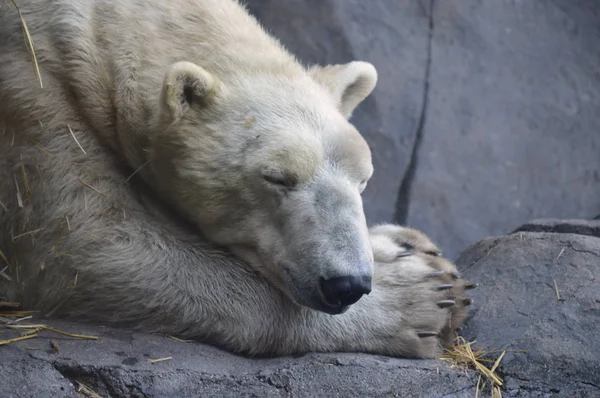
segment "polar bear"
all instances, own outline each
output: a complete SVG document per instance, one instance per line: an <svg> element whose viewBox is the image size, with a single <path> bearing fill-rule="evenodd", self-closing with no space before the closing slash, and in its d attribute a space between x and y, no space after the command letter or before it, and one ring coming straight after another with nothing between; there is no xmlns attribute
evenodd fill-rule
<svg viewBox="0 0 600 398"><path fill-rule="evenodd" d="M16 10L3 10L0 16L0 202L0 249L5 263L0 296L21 302L24 309L39 309L44 315L86 319L191 338L246 355L282 355L312 351L356 351L420 358L434 356L466 316L468 283L461 279L453 264L442 258L436 246L423 233L391 224L367 228L360 196L373 172L368 144L348 120L356 107L372 92L378 77L371 63L356 61L341 65L304 67L235 0L157 0L149 4L137 1L22 0L18 2L32 37L40 73L37 77Z"/></svg>

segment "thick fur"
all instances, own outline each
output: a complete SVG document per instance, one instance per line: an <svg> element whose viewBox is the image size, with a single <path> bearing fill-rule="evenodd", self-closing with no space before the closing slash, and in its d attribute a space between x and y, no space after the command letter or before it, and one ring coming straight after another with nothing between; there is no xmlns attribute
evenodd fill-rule
<svg viewBox="0 0 600 398"><path fill-rule="evenodd" d="M314 351L357 351L416 357L432 357L465 317L464 282L429 239L419 231L388 225L367 229L359 196L373 172L368 145L347 119L373 88L378 77L372 65L362 62L305 69L236 2L225 0L116 1L32 0L18 2L33 38L44 88L40 89L24 40L20 19L14 10L3 10L0 17L0 247L8 262L0 280L0 298L22 302L25 309L38 309L48 316L77 317L192 338L246 354L287 354ZM348 308L333 308L321 300L318 279L347 275L373 275L373 291ZM448 298L456 305L442 308L437 303ZM452 289L438 288L452 282Z"/></svg>

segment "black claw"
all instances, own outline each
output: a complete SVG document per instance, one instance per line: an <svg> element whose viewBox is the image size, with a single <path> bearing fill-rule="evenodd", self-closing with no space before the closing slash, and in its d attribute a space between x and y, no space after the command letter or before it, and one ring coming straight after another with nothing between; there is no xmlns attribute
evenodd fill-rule
<svg viewBox="0 0 600 398"><path fill-rule="evenodd" d="M474 300L470 298L467 298L463 299L463 304L464 306L468 306L472 305L474 301L472 301Z"/></svg>
<svg viewBox="0 0 600 398"><path fill-rule="evenodd" d="M478 283L468 283L464 285L464 289L467 290L469 290L477 288L479 286Z"/></svg>
<svg viewBox="0 0 600 398"><path fill-rule="evenodd" d="M453 285L451 284L442 284L437 287L437 290L440 291L449 290L453 288Z"/></svg>
<svg viewBox="0 0 600 398"><path fill-rule="evenodd" d="M437 277L440 277L444 275L445 273L445 272L441 270L439 271L435 271L430 273L425 276L433 278Z"/></svg>
<svg viewBox="0 0 600 398"><path fill-rule="evenodd" d="M451 307L455 305L455 301L453 300L441 300L436 303L439 308L446 308Z"/></svg>
<svg viewBox="0 0 600 398"><path fill-rule="evenodd" d="M459 279L461 277L459 273L455 272L453 272L452 274L451 272L451 277L456 280L457 279Z"/></svg>
<svg viewBox="0 0 600 398"><path fill-rule="evenodd" d="M411 256L413 254L412 251L408 250L400 252L399 251L396 255L396 258L401 258Z"/></svg>
<svg viewBox="0 0 600 398"><path fill-rule="evenodd" d="M438 333L436 332L420 332L416 335L421 338L433 337L437 337L438 335Z"/></svg>

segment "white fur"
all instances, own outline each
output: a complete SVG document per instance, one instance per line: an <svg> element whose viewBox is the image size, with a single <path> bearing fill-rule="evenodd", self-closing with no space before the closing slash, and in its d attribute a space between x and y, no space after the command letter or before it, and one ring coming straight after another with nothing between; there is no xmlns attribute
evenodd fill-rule
<svg viewBox="0 0 600 398"><path fill-rule="evenodd" d="M414 256L398 259L389 255L413 236L393 225L370 235L365 222L360 195L373 171L368 145L347 119L374 88L378 76L373 65L363 62L305 69L237 3L229 0L165 0L148 3L136 1L32 0L18 2L32 34L44 84L40 90L25 46L18 14L4 10L0 16L0 109L0 199L9 211L0 210L0 248L9 260L7 272L14 280L0 282L0 295L50 315L85 318L185 336L251 354L344 350L423 357L435 354L437 339L420 339L416 332L446 329L452 313L434 304L443 294L434 289L439 280L426 276L434 268L453 266L417 247ZM374 290L340 316L325 315L318 287L319 278L373 274ZM271 181L294 185L286 188Z"/></svg>

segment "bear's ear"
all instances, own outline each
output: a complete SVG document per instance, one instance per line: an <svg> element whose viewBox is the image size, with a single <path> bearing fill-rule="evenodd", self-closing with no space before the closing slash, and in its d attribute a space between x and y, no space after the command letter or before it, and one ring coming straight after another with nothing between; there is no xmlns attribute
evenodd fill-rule
<svg viewBox="0 0 600 398"><path fill-rule="evenodd" d="M161 97L162 115L165 121L173 123L185 115L192 105L197 104L201 105L206 104L209 97L215 93L217 84L217 80L209 73L204 69L197 65L190 62L178 62L171 65L165 76L162 89Z"/></svg>
<svg viewBox="0 0 600 398"><path fill-rule="evenodd" d="M326 88L337 102L340 111L348 120L355 108L372 92L376 85L378 76L375 68L371 63L360 61L354 61L346 64L324 66L326 67L316 66L309 69L309 73L317 83Z"/></svg>

